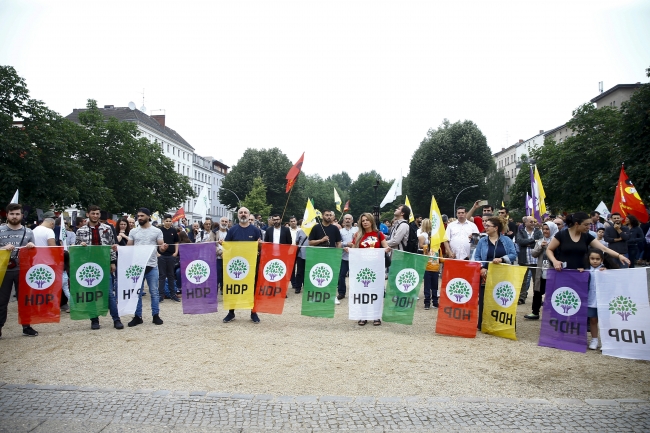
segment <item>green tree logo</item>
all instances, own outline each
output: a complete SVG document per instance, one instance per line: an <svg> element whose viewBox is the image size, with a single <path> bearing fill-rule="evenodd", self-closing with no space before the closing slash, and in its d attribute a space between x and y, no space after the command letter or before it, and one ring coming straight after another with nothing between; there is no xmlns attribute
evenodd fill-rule
<svg viewBox="0 0 650 433"><path fill-rule="evenodd" d="M430 221L432 226L431 231L432 234L437 232L439 230L440 224L440 216L434 211L431 212L431 217Z"/></svg>
<svg viewBox="0 0 650 433"><path fill-rule="evenodd" d="M619 296L612 300L609 304L609 309L612 314L617 314L621 317L622 321L628 321L628 317L631 315L636 315L637 309L637 305L632 301L630 297Z"/></svg>
<svg viewBox="0 0 650 433"><path fill-rule="evenodd" d="M210 267L205 261L201 260L194 260L187 265L185 273L186 278L194 284L200 284L207 280L210 275Z"/></svg>
<svg viewBox="0 0 650 433"><path fill-rule="evenodd" d="M26 275L26 280L29 286L34 289L39 290L44 290L50 287L54 283L55 279L55 275L54 271L50 266L42 264L38 264L31 267L28 271Z"/></svg>
<svg viewBox="0 0 650 433"><path fill-rule="evenodd" d="M565 316L571 316L577 313L582 305L580 297L576 291L569 287L561 287L555 290L551 298L551 304L554 310L559 314Z"/></svg>
<svg viewBox="0 0 650 433"><path fill-rule="evenodd" d="M322 287L324 283L326 287L332 279L333 275L333 271L331 267L324 263L320 263L314 266L313 266L310 272L310 279L313 285L315 281L319 287Z"/></svg>
<svg viewBox="0 0 650 433"><path fill-rule="evenodd" d="M103 279L104 273L103 269L98 264L94 263L86 263L78 268L76 275L77 280L79 284L83 286L84 284L88 287L92 287L96 286L101 283Z"/></svg>
<svg viewBox="0 0 650 433"><path fill-rule="evenodd" d="M365 268L363 269L357 273L356 278L357 281L363 283L364 287L368 287L370 283L375 281L377 277L375 272L369 268Z"/></svg>
<svg viewBox="0 0 650 433"><path fill-rule="evenodd" d="M515 291L514 287L510 282L506 281L502 281L495 285L493 292L493 296L497 305L500 301L500 305L507 308L511 305L514 300L515 295Z"/></svg>
<svg viewBox="0 0 650 433"><path fill-rule="evenodd" d="M133 282L133 283L137 283L140 277L144 270L145 269L141 266L135 264L130 266L126 269L126 270L125 274L127 278L131 278Z"/></svg>
<svg viewBox="0 0 650 433"><path fill-rule="evenodd" d="M227 271L230 277L236 280L240 280L246 277L249 271L249 266L247 260L242 257L235 257L230 260L227 266Z"/></svg>
<svg viewBox="0 0 650 433"><path fill-rule="evenodd" d="M401 292L406 293L417 287L419 283L419 276L417 272L412 268L406 268L397 273L395 280L395 283L397 287Z"/></svg>
<svg viewBox="0 0 650 433"><path fill-rule="evenodd" d="M465 280L461 278L455 278L450 280L446 288L447 297L454 302L458 304L465 303L471 299L473 292L471 285Z"/></svg>
<svg viewBox="0 0 650 433"><path fill-rule="evenodd" d="M286 266L282 260L276 259L268 261L263 270L263 274L266 280L270 282L274 282L282 279L286 274Z"/></svg>

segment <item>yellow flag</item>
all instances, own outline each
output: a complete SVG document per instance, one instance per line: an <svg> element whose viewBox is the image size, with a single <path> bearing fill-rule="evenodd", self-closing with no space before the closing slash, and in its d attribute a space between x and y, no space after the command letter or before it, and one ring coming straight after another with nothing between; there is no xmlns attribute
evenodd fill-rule
<svg viewBox="0 0 650 433"><path fill-rule="evenodd" d="M442 219L440 211L434 196L432 195L429 218L431 222L432 227L430 244L432 245L431 250L435 250L435 245L439 245L446 241L446 231Z"/></svg>
<svg viewBox="0 0 650 433"><path fill-rule="evenodd" d="M501 206L503 208L505 208L505 205L502 199Z"/></svg>
<svg viewBox="0 0 650 433"><path fill-rule="evenodd" d="M258 241L223 241L223 273L224 289L223 300L224 308L228 310L233 309L252 309L254 305L254 298L258 245Z"/></svg>
<svg viewBox="0 0 650 433"><path fill-rule="evenodd" d="M488 272L485 287L484 302L481 331L486 334L490 334L504 338L516 340L515 326L516 324L516 313L520 291L524 276L528 268L521 266L515 266L511 265L490 263L488 267Z"/></svg>
<svg viewBox="0 0 650 433"><path fill-rule="evenodd" d="M6 250L0 250L0 281L3 281L6 271L11 253L10 251Z"/></svg>
<svg viewBox="0 0 650 433"><path fill-rule="evenodd" d="M334 189L334 199L336 208L340 213L341 209L340 207L341 203L341 200L335 187Z"/></svg>
<svg viewBox="0 0 650 433"><path fill-rule="evenodd" d="M411 206L407 194L405 197L405 205L409 207L411 210L411 211L409 219L409 223L414 221L415 220L413 214L413 210Z"/></svg>
<svg viewBox="0 0 650 433"><path fill-rule="evenodd" d="M535 165L534 173L534 177L538 194L537 197L539 201L539 215L542 216L546 213L545 198L545 193L542 184L540 176L536 166Z"/></svg>
<svg viewBox="0 0 650 433"><path fill-rule="evenodd" d="M304 215L303 216L303 220L301 228L308 237L312 228L317 224L316 217L317 215L312 203L308 198Z"/></svg>

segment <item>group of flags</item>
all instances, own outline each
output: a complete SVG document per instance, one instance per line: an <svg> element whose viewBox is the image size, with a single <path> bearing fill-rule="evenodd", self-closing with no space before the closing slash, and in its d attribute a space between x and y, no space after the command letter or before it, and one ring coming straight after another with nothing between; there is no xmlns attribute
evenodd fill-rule
<svg viewBox="0 0 650 433"><path fill-rule="evenodd" d="M587 345L587 303L590 278L595 278L599 323L603 354L626 358L650 360L650 315L649 292L650 268L631 269L598 271L592 274L575 270L549 270L538 345L585 353ZM385 272L383 248L351 249L349 259L349 320L375 320L412 325L420 289L428 259L425 255L394 251L387 278ZM223 242L223 309L252 309L259 313L282 314L298 246L264 243L258 259L258 242ZM60 321L60 301L63 279L63 248L36 247L19 251L21 288L18 303L18 323L55 323ZM477 335L481 263L472 261L446 260L444 265L435 333L445 335L473 338ZM111 275L109 246L70 247L70 316L73 321L107 315ZM481 332L516 341L517 303L526 267L490 263L484 289ZM183 314L210 314L218 311L218 272L213 244L180 244ZM307 247L301 315L333 319L342 251L336 248ZM118 311L120 315L133 314L136 308L147 262L155 246L118 247L117 290ZM0 251L0 274L4 274L10 251Z"/></svg>

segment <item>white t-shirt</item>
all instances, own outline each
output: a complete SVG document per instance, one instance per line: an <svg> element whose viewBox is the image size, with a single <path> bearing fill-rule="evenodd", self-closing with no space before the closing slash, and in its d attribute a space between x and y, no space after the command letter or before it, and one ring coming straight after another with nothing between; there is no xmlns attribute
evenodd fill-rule
<svg viewBox="0 0 650 433"><path fill-rule="evenodd" d="M461 224L458 220L448 224L446 231L446 236L449 241L450 248L454 253L456 259L463 259L470 257L471 249L469 237L473 234L478 234L479 232L477 226L468 220Z"/></svg>
<svg viewBox="0 0 650 433"><path fill-rule="evenodd" d="M48 228L42 225L40 225L32 230L34 235L34 242L35 246L48 246L48 239L55 239L55 235L53 229Z"/></svg>

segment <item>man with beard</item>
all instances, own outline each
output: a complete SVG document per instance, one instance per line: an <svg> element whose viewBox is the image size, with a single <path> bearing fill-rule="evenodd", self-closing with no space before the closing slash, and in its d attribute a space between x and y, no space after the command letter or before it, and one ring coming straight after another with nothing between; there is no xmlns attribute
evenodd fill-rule
<svg viewBox="0 0 650 433"><path fill-rule="evenodd" d="M344 249L347 247L354 247L354 235L358 232L358 227L352 227L353 219L351 214L346 214L343 218L343 226L340 230L343 250L337 288L338 293L334 304L340 304L341 299L345 298L346 292L346 284L345 279L349 271L349 253Z"/></svg>
<svg viewBox="0 0 650 433"><path fill-rule="evenodd" d="M218 285L222 294L223 292L223 248L222 246L228 232L229 219L226 217L221 217L220 219L218 231L215 233L216 247L217 260L218 278Z"/></svg>
<svg viewBox="0 0 650 433"><path fill-rule="evenodd" d="M18 256L19 247L34 248L34 236L32 231L22 225L23 214L21 205L17 203L11 203L6 207L7 219L7 224L0 226L0 249L11 251L10 260L4 278L0 287L0 338L2 334L2 328L6 321L8 304L10 299L12 289L15 284L17 299L19 294L19 276L20 264ZM33 329L29 324L22 324L24 336L37 336L38 332Z"/></svg>
<svg viewBox="0 0 650 433"><path fill-rule="evenodd" d="M163 321L159 316L159 292L157 288L159 277L157 258L157 253L161 253L167 251L168 245L164 243L162 231L151 224L151 211L146 208L140 208L137 213L139 226L129 233L129 240L127 245L158 245L158 251L154 248L146 266L144 276L141 287L138 293L138 302L134 318L128 324L129 327L133 327L143 323L142 314L142 294L144 290L145 279L151 296L151 306L153 319L153 323L157 325L162 325Z"/></svg>
<svg viewBox="0 0 650 433"><path fill-rule="evenodd" d="M262 236L260 229L253 225L249 219L250 213L248 209L242 206L238 211L239 224L233 226L228 232L224 240L227 241L256 241L261 242ZM235 312L232 308L223 320L224 323L228 323L235 319ZM254 308L253 308L250 315L251 321L256 324L260 323L260 320ZM255 268L257 272L257 266Z"/></svg>
<svg viewBox="0 0 650 433"><path fill-rule="evenodd" d="M169 246L167 250L161 253L158 257L159 279L159 292L160 302L163 302L165 294L165 283L167 283L170 295L170 299L176 302L182 302L176 295L174 289L175 275L175 267L178 261L178 249L179 237L176 228L172 226L172 216L169 214L164 214L163 228L159 228L163 234L163 242Z"/></svg>
<svg viewBox="0 0 650 433"><path fill-rule="evenodd" d="M272 226L268 227L265 233L264 242L279 244L284 244L291 245L292 241L290 229L281 225L281 218L279 214L274 214L271 218L271 222Z"/></svg>
<svg viewBox="0 0 650 433"><path fill-rule="evenodd" d="M96 205L92 205L88 207L86 224L78 228L75 241L75 245L87 246L90 245L106 245L112 248L110 260L111 275L109 293L109 310L114 323L114 328L120 330L124 327L121 321L118 313L115 293L113 289L114 285L114 281L113 276L116 270L117 257L116 250L117 249L113 230L109 225L100 222L101 209ZM91 318L91 330L100 330L99 317Z"/></svg>
<svg viewBox="0 0 650 433"><path fill-rule="evenodd" d="M334 218L334 212L330 210L326 210L322 212L323 217L321 223L314 226L311 231L309 237L309 246L332 247L340 248L342 240L339 229L333 224Z"/></svg>

